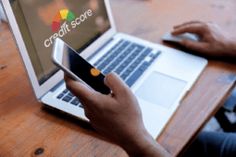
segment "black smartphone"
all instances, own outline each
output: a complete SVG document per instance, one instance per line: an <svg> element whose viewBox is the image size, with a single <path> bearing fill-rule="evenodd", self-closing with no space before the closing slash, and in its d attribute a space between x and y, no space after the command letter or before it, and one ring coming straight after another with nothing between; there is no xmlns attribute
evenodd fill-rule
<svg viewBox="0 0 236 157"><path fill-rule="evenodd" d="M108 94L111 92L109 88L104 84L104 79L105 77L100 70L97 69L88 62L83 58L74 50L67 44L62 40L59 38L57 38L54 45L52 59L55 65L59 67L61 69L68 75L76 80L80 81L86 84L91 87L95 90L103 94Z"/></svg>

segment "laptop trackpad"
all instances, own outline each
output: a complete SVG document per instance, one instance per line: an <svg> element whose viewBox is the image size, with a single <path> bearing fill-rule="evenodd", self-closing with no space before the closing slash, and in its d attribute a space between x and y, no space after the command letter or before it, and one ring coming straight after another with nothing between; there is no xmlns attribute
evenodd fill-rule
<svg viewBox="0 0 236 157"><path fill-rule="evenodd" d="M137 96L140 98L153 104L160 105L163 107L168 108L175 103L176 99L179 98L179 97L187 83L186 81L181 80L162 74L158 72L154 72L149 75L149 76L143 83L136 92L136 96Z"/></svg>

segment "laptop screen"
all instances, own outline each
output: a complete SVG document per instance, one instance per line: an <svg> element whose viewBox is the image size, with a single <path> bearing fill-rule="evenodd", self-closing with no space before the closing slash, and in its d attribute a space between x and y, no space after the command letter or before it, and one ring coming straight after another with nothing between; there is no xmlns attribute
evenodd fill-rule
<svg viewBox="0 0 236 157"><path fill-rule="evenodd" d="M98 38L107 31L111 27L106 9L104 0L35 0L10 0L11 6L17 22L25 44L35 72L37 76L40 85L42 84L54 74L59 70L55 67L51 60L51 56L53 45L55 38L60 37L79 53L87 47L91 43Z"/></svg>

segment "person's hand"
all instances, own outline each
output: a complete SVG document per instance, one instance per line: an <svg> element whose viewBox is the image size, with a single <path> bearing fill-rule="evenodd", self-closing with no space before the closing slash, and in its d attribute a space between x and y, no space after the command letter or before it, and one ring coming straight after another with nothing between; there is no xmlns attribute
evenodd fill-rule
<svg viewBox="0 0 236 157"><path fill-rule="evenodd" d="M234 41L232 37L215 24L211 23L206 23L198 21L193 21L185 23L184 23L180 25L174 26L174 29L172 33L174 35L179 35L183 33L193 33L199 36L201 41L197 42L188 40L183 40L179 43L190 50L193 50L208 56L219 57L229 57L236 56L236 41Z"/></svg>
<svg viewBox="0 0 236 157"><path fill-rule="evenodd" d="M151 157L155 155L156 156L167 156L167 154L163 148L159 145L156 142L149 134L146 130L143 123L142 116L139 105L135 97L128 87L123 82L117 75L113 74L108 74L105 79L105 83L113 92L109 95L104 95L89 88L83 84L77 81L75 81L65 76L66 83L67 87L73 94L79 98L84 107L86 117L90 120L91 125L93 126L96 131L105 137L119 145L125 149L129 155L134 156L147 156Z"/></svg>

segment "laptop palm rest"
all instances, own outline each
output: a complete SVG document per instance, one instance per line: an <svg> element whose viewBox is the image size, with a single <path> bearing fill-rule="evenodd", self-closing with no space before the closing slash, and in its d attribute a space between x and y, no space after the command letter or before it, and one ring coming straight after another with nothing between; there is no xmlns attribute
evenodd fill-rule
<svg viewBox="0 0 236 157"><path fill-rule="evenodd" d="M165 108L169 108L172 106L182 93L184 89L187 84L187 82L169 76L158 72L152 72L138 89L135 94L140 98L150 103L154 104L159 105Z"/></svg>

